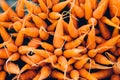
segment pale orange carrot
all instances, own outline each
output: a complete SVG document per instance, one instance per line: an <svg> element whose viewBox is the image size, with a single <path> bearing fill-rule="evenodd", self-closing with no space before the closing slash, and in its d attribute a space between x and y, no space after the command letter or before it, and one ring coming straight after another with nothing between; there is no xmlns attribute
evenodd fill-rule
<svg viewBox="0 0 120 80"><path fill-rule="evenodd" d="M0 80L6 80L6 77L7 75L5 71L0 71Z"/></svg>
<svg viewBox="0 0 120 80"><path fill-rule="evenodd" d="M8 51L5 47L4 49L0 49L0 57L1 59L5 59L9 58L10 55L12 55L12 52Z"/></svg>
<svg viewBox="0 0 120 80"><path fill-rule="evenodd" d="M72 70L70 73L70 77L75 80L78 80L79 78L79 71L75 70Z"/></svg>

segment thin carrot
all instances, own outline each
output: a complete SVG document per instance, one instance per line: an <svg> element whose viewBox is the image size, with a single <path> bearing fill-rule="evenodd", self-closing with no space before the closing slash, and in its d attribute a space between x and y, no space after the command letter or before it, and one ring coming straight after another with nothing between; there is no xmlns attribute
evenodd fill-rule
<svg viewBox="0 0 120 80"><path fill-rule="evenodd" d="M47 28L48 31L54 31L58 22L57 21L53 23L49 26Z"/></svg>
<svg viewBox="0 0 120 80"><path fill-rule="evenodd" d="M92 80L97 80L97 78L96 78L89 73L88 71L83 68L79 70L80 76L84 77L85 79Z"/></svg>
<svg viewBox="0 0 120 80"><path fill-rule="evenodd" d="M0 26L2 26L6 28L12 28L12 24L14 23L10 22L0 22Z"/></svg>
<svg viewBox="0 0 120 80"><path fill-rule="evenodd" d="M61 14L60 14L57 12L51 12L50 11L49 16L51 19L56 19L60 18Z"/></svg>
<svg viewBox="0 0 120 80"><path fill-rule="evenodd" d="M105 42L106 40L103 38L99 36L97 36L96 35L95 40L97 44L101 44Z"/></svg>

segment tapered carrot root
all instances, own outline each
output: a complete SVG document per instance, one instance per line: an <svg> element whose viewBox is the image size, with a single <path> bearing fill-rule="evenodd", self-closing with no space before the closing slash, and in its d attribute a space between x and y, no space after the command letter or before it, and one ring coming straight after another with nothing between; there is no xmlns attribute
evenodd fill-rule
<svg viewBox="0 0 120 80"><path fill-rule="evenodd" d="M100 21L99 20L99 25L100 31L103 37L103 38L108 39L111 37L111 34L109 30L105 24Z"/></svg>
<svg viewBox="0 0 120 80"><path fill-rule="evenodd" d="M6 49L0 49L0 58L6 59L10 57L9 56L13 53L9 51L5 48Z"/></svg>
<svg viewBox="0 0 120 80"><path fill-rule="evenodd" d="M96 78L90 74L87 70L83 69L81 69L79 70L80 76L81 76L89 80L97 80L97 78Z"/></svg>
<svg viewBox="0 0 120 80"><path fill-rule="evenodd" d="M97 78L98 79L104 79L112 75L112 69L105 69L107 70L103 70L90 74L93 76Z"/></svg>
<svg viewBox="0 0 120 80"><path fill-rule="evenodd" d="M111 65L115 64L109 60L104 56L100 54L97 54L95 57L95 61L101 64L108 65L110 65L113 64Z"/></svg>
<svg viewBox="0 0 120 80"><path fill-rule="evenodd" d="M59 12L66 7L66 5L71 1L69 0L65 1L64 1L54 5L52 9L53 11L58 12Z"/></svg>
<svg viewBox="0 0 120 80"><path fill-rule="evenodd" d="M63 36L64 34L63 24L62 21L62 16L58 21L55 32L53 40L53 44L55 48L59 48L63 45L64 41L60 36ZM58 44L58 42L59 42L59 43Z"/></svg>
<svg viewBox="0 0 120 80"><path fill-rule="evenodd" d="M75 80L78 80L79 78L79 71L75 70L72 70L70 73L71 78Z"/></svg>
<svg viewBox="0 0 120 80"><path fill-rule="evenodd" d="M98 7L94 10L93 15L94 18L99 19L103 16L107 8L109 0L104 0L106 1L102 0L101 1L98 5Z"/></svg>
<svg viewBox="0 0 120 80"><path fill-rule="evenodd" d="M20 70L17 64L10 62L6 64L8 65L6 66L5 64L4 66L4 70L9 73L12 74L19 74L20 72Z"/></svg>

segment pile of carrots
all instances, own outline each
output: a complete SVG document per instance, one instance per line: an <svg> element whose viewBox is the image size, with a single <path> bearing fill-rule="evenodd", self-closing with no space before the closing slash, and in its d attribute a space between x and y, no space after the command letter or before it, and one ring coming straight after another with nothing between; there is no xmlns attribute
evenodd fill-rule
<svg viewBox="0 0 120 80"><path fill-rule="evenodd" d="M74 0L30 0L32 1L26 0L16 0L15 4L9 5L6 0L0 0L0 8L4 11L0 13L0 80L120 80L120 36L119 32L120 26L119 28L120 22L120 0ZM14 10L13 6L16 6Z"/></svg>

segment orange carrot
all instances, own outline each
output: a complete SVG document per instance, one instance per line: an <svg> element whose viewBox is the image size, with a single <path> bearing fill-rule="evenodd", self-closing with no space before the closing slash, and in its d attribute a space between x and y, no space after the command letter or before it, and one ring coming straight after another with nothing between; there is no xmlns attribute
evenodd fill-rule
<svg viewBox="0 0 120 80"><path fill-rule="evenodd" d="M47 19L48 15L46 13L40 12L42 13L37 14L40 18L44 20Z"/></svg>
<svg viewBox="0 0 120 80"><path fill-rule="evenodd" d="M39 46L41 45L37 43L41 41L39 38L32 38L28 44L28 46L36 48ZM36 42L36 43L35 44L35 42Z"/></svg>
<svg viewBox="0 0 120 80"><path fill-rule="evenodd" d="M90 0L92 5L92 8L95 10L97 8L98 2L97 0Z"/></svg>
<svg viewBox="0 0 120 80"><path fill-rule="evenodd" d="M0 26L2 26L6 28L13 28L12 25L14 23L10 22L0 22Z"/></svg>
<svg viewBox="0 0 120 80"><path fill-rule="evenodd" d="M5 71L0 71L0 80L6 80L6 76L7 76Z"/></svg>
<svg viewBox="0 0 120 80"><path fill-rule="evenodd" d="M16 8L16 12L19 17L23 17L24 15L24 1L22 0L18 0Z"/></svg>
<svg viewBox="0 0 120 80"><path fill-rule="evenodd" d="M111 76L111 80L119 80L120 78L120 76L116 74L114 74Z"/></svg>
<svg viewBox="0 0 120 80"><path fill-rule="evenodd" d="M99 20L99 27L101 34L104 39L109 39L111 36L111 34L109 30L106 25Z"/></svg>
<svg viewBox="0 0 120 80"><path fill-rule="evenodd" d="M13 53L9 51L5 48L4 49L0 49L0 57L1 59L5 59L9 58L9 56Z"/></svg>
<svg viewBox="0 0 120 80"><path fill-rule="evenodd" d="M70 73L70 77L75 80L78 80L79 78L79 71L75 70L72 70Z"/></svg>
<svg viewBox="0 0 120 80"><path fill-rule="evenodd" d="M111 76L112 74L112 69L107 69L105 70L101 70L97 72L92 73L91 75L97 78L98 79L104 79Z"/></svg>
<svg viewBox="0 0 120 80"><path fill-rule="evenodd" d="M62 17L60 17L60 19L58 21L55 32L53 40L53 44L55 48L59 48L63 45L64 41L62 38L59 37L64 35L63 25L62 21ZM58 44L58 42L59 42L59 43Z"/></svg>
<svg viewBox="0 0 120 80"><path fill-rule="evenodd" d="M92 17L92 5L90 0L85 0L85 19L87 19L87 20Z"/></svg>
<svg viewBox="0 0 120 80"><path fill-rule="evenodd" d="M14 30L18 32L22 27L22 23L19 21L15 21L17 22L13 23L13 28L16 29Z"/></svg>
<svg viewBox="0 0 120 80"><path fill-rule="evenodd" d="M49 16L51 19L56 19L60 18L61 14L60 14L57 12L51 12L50 11Z"/></svg>
<svg viewBox="0 0 120 80"><path fill-rule="evenodd" d="M88 71L83 68L84 69L81 69L79 70L80 76L84 77L85 79L92 80L97 80L97 78L96 78L89 73Z"/></svg>
<svg viewBox="0 0 120 80"><path fill-rule="evenodd" d="M48 8L52 8L53 6L52 0L46 0L46 4Z"/></svg>
<svg viewBox="0 0 120 80"><path fill-rule="evenodd" d="M12 62L8 62L7 64L7 68L5 64L4 66L4 70L9 73L12 74L19 74L20 73L20 69L19 69L18 65Z"/></svg>
<svg viewBox="0 0 120 80"><path fill-rule="evenodd" d="M94 10L93 15L94 18L99 19L103 16L107 8L109 0L104 0L106 1L102 0L101 0L99 4L98 3L98 7Z"/></svg>

